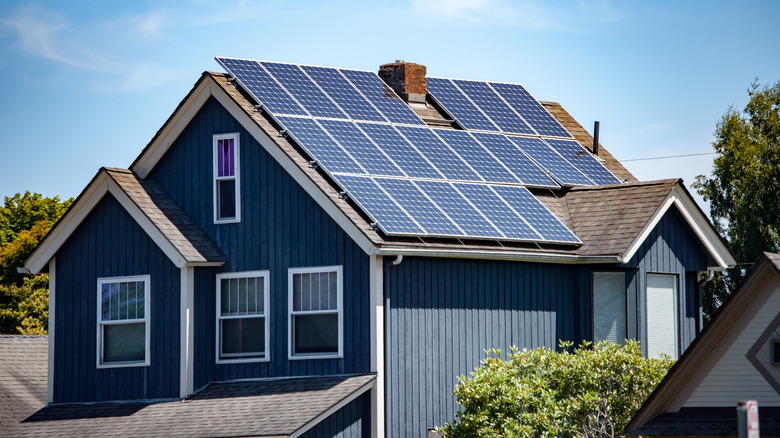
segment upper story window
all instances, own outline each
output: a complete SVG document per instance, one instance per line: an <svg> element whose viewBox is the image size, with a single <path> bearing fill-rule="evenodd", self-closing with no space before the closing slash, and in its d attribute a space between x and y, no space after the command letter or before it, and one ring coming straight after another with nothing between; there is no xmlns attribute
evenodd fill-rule
<svg viewBox="0 0 780 438"><path fill-rule="evenodd" d="M342 358L343 346L342 276L342 266L332 266L330 267L304 268L290 269L288 278L290 319L289 354L291 359L312 358Z"/></svg>
<svg viewBox="0 0 780 438"><path fill-rule="evenodd" d="M238 273L217 274L217 362L238 362L268 360L268 347L270 338L269 323L266 311L269 307L268 281L269 271L253 271Z"/></svg>
<svg viewBox="0 0 780 438"><path fill-rule="evenodd" d="M623 344L627 336L626 289L626 277L624 272L593 271L593 340L597 342L603 340L618 344Z"/></svg>
<svg viewBox="0 0 780 438"><path fill-rule="evenodd" d="M239 143L239 133L213 135L214 157L214 219L216 223L235 222L240 222L240 214Z"/></svg>
<svg viewBox="0 0 780 438"><path fill-rule="evenodd" d="M103 278L98 279L97 358L97 364L98 368L149 365L150 337L149 325L150 277L146 276Z"/></svg>

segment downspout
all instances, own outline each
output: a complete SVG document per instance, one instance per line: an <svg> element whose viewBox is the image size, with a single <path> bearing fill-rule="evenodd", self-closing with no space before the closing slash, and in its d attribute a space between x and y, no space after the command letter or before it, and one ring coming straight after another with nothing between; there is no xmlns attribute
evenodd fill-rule
<svg viewBox="0 0 780 438"><path fill-rule="evenodd" d="M403 261L403 255L399 254L400 255L397 255L395 260L392 263L392 265L397 266Z"/></svg>

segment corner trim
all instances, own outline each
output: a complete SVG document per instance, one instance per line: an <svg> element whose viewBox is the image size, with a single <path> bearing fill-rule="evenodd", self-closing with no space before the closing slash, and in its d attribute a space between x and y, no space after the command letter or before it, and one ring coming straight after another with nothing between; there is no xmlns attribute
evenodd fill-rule
<svg viewBox="0 0 780 438"><path fill-rule="evenodd" d="M370 324L371 356L370 361L371 371L376 373L376 384L371 392L371 437L384 438L385 434L385 362L384 353L385 349L384 342L385 333L384 328L384 299L383 278L384 268L382 255L372 255L369 262L370 266L369 276L370 288Z"/></svg>
<svg viewBox="0 0 780 438"><path fill-rule="evenodd" d="M194 340L194 316L193 312L194 306L194 268L190 266L185 266L180 269L180 373L180 398L184 399L193 393L194 371L194 356L193 352Z"/></svg>
<svg viewBox="0 0 780 438"><path fill-rule="evenodd" d="M56 297L56 258L52 258L49 262L49 297L48 320L48 332L47 385L47 403L53 403L54 399L54 369L55 347L55 337Z"/></svg>

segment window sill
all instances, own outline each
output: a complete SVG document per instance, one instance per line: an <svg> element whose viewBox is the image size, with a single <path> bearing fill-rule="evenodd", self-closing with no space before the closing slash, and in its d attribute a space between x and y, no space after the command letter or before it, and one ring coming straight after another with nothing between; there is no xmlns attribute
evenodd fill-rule
<svg viewBox="0 0 780 438"><path fill-rule="evenodd" d="M302 360L323 359L343 359L343 354L311 354L309 355L296 355L287 357L290 360Z"/></svg>
<svg viewBox="0 0 780 438"><path fill-rule="evenodd" d="M271 361L269 357L260 357L258 358L241 358L229 359L231 358L225 359L217 359L216 362L218 364L231 364L244 363L267 362Z"/></svg>
<svg viewBox="0 0 780 438"><path fill-rule="evenodd" d="M116 363L98 364L96 369L126 368L131 367L139 367L150 366L150 364L147 360L147 362L140 362L120 363Z"/></svg>

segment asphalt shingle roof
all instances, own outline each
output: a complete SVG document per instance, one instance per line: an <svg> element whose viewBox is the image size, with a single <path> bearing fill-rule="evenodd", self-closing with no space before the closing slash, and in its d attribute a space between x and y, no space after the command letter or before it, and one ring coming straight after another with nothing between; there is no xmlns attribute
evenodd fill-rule
<svg viewBox="0 0 780 438"><path fill-rule="evenodd" d="M0 436L7 436L10 427L26 418L42 407L46 402L48 342L46 336L0 335Z"/></svg>
<svg viewBox="0 0 780 438"><path fill-rule="evenodd" d="M345 401L353 399L371 388L375 379L375 375L313 377L272 380L213 383L186 401L76 404L47 406L7 432L13 436L90 436L109 437L142 436L192 437L199 436L225 437L230 436L289 436L315 424L311 422Z"/></svg>
<svg viewBox="0 0 780 438"><path fill-rule="evenodd" d="M678 412L661 414L644 426L640 428L626 432L627 435L662 437L679 436L707 436L711 437L720 436L738 436L736 406L733 407L711 407L681 408ZM780 436L780 407L759 407L759 429L762 437Z"/></svg>

